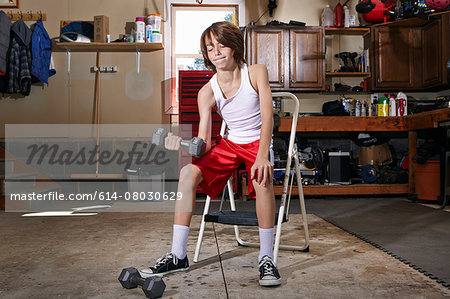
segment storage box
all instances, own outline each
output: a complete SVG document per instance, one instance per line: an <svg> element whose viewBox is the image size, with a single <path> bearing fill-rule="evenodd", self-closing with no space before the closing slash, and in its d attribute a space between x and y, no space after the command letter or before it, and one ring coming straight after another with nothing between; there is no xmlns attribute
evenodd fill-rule
<svg viewBox="0 0 450 299"><path fill-rule="evenodd" d="M350 152L329 152L328 179L329 183L346 184L350 184L350 168L349 164L350 160Z"/></svg>
<svg viewBox="0 0 450 299"><path fill-rule="evenodd" d="M109 33L109 19L107 16L101 15L99 16L94 16L94 42L107 42L107 36Z"/></svg>
<svg viewBox="0 0 450 299"><path fill-rule="evenodd" d="M388 164L392 162L392 155L388 144L384 142L384 144L366 147L359 147L357 152L359 163L359 165L367 165L372 164L377 167L383 164Z"/></svg>

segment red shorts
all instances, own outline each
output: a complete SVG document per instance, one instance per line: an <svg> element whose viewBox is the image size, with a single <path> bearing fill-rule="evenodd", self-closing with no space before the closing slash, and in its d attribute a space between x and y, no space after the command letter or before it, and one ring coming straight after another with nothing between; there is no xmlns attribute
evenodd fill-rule
<svg viewBox="0 0 450 299"><path fill-rule="evenodd" d="M230 141L219 136L216 140L216 144L206 154L199 158L193 159L192 163L198 167L202 171L203 180L199 185L211 198L216 199L221 194L226 183L234 170L244 162L249 178L249 182L248 186L249 190L249 196L253 198L255 197L255 192L250 179L251 171L250 171L255 161L259 147L259 140L246 144L237 144Z"/></svg>

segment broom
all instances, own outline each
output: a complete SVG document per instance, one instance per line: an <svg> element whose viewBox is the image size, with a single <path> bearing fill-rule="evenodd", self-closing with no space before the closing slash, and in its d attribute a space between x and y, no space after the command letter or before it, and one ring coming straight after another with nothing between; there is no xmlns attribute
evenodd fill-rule
<svg viewBox="0 0 450 299"><path fill-rule="evenodd" d="M100 79L101 76L100 71L100 59L101 55L100 52L97 52L97 60L96 64L97 68L96 75L96 97L95 95L96 103L96 169L95 174L89 173L72 174L70 178L81 179L105 179L107 180L120 179L124 176L121 174L99 174L99 160L100 146L99 148L100 133L99 129L100 123Z"/></svg>

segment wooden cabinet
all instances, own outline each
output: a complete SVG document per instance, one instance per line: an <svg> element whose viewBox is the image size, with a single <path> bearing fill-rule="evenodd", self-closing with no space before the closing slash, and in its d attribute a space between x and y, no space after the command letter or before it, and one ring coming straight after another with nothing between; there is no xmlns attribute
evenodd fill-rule
<svg viewBox="0 0 450 299"><path fill-rule="evenodd" d="M420 83L415 75L415 71L420 65L415 58L420 56L419 50L414 45L416 39L420 37L420 33L416 28L404 27L395 27L383 26L374 28L373 36L374 40L373 53L375 73L374 80L374 89L412 89L417 87Z"/></svg>
<svg viewBox="0 0 450 299"><path fill-rule="evenodd" d="M262 64L266 65L269 75L269 82L272 90L319 90L324 88L324 35L323 28L319 27L286 27L256 26L248 28L247 39L247 61L249 65L256 64Z"/></svg>
<svg viewBox="0 0 450 299"><path fill-rule="evenodd" d="M263 64L268 68L269 82L271 87L275 89L285 87L285 66L287 63L285 62L286 56L284 52L288 47L286 43L288 39L286 30L281 28L265 27L257 27L255 28L249 28L247 39L247 61L249 65L256 64Z"/></svg>
<svg viewBox="0 0 450 299"><path fill-rule="evenodd" d="M447 72L447 62L450 58L450 13L446 13L430 16L430 21L414 18L372 26L372 36L369 43L370 48L373 79L371 81L371 88L375 90L435 90L448 88L449 80Z"/></svg>
<svg viewBox="0 0 450 299"><path fill-rule="evenodd" d="M435 20L422 27L422 49L423 53L422 66L422 82L424 88L431 88L437 86L446 86L450 83L447 68L447 63L450 59L450 13L446 13L441 16L441 18Z"/></svg>
<svg viewBox="0 0 450 299"><path fill-rule="evenodd" d="M443 74L442 74L440 65L442 58L442 46L441 31L442 27L441 24L441 20L436 20L422 27L422 49L423 53L422 66L422 78L424 87L430 87L441 84Z"/></svg>

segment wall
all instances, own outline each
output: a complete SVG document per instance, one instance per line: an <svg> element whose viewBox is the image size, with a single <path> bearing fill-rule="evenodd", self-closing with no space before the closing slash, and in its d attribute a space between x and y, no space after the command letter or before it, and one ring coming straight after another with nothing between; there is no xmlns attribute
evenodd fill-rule
<svg viewBox="0 0 450 299"><path fill-rule="evenodd" d="M93 123L95 75L89 69L96 64L96 53L72 53L71 74L66 73L66 53L53 53L57 74L49 79L49 86L33 86L29 97L13 96L2 97L0 101L0 138L4 136L4 124L25 123ZM101 53L101 64L106 66L117 65L120 72L112 74L102 74L101 87L101 123L114 124L164 123L169 120L163 113L163 96L162 91L164 51L141 54L141 71L139 76L136 71L136 59L134 53ZM92 20L95 15L108 15L110 20L110 32L112 41L123 33L126 22L133 22L135 17L154 12L164 13L164 0L121 1L115 0L20 0L20 10L24 12L31 11L41 11L47 13L47 20L44 24L51 37L59 36L59 20ZM278 0L274 15L270 18L268 12L262 16L257 24L264 24L273 19L285 22L292 20L304 21L309 26L318 26L321 13L324 6L329 3L332 8L337 4L337 0L298 1ZM297 95L301 102L302 112L320 112L323 103L340 97L335 95L323 95L316 93L302 93ZM347 50L357 51L362 49L362 37L341 37L326 41L331 53ZM246 0L246 23L257 20L267 8L268 0ZM360 79L338 79L329 84L341 81L352 86L359 85ZM411 94L418 98L434 98L435 94ZM357 0L350 0L348 4L353 14ZM368 100L369 96L353 96L361 100ZM332 67L336 68L339 62L335 59ZM203 0L206 5L209 0Z"/></svg>
<svg viewBox="0 0 450 299"><path fill-rule="evenodd" d="M4 137L4 124L27 123L93 123L95 74L90 72L90 68L96 64L96 53L71 53L71 73L67 74L66 53L53 53L57 74L49 79L49 86L33 86L30 96L6 95L0 99L0 116L1 122L0 137ZM101 123L111 124L134 123L159 123L167 121L167 117L163 115L162 111L163 51L141 53L141 70L139 75L136 71L136 57L134 53L101 53L101 65L108 66L117 65L120 70L116 73L101 75ZM20 10L24 12L33 11L41 11L47 14L47 20L44 24L51 38L59 36L59 20L92 20L95 15L109 15L111 40L115 39L125 32L125 22L134 22L136 16L144 15L145 9L149 14L159 11L162 15L164 8L163 0L146 1L93 0L20 0ZM26 22L30 25L34 22Z"/></svg>

